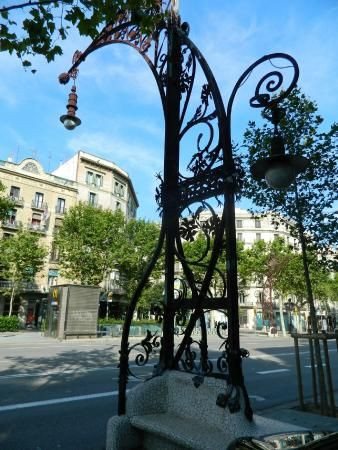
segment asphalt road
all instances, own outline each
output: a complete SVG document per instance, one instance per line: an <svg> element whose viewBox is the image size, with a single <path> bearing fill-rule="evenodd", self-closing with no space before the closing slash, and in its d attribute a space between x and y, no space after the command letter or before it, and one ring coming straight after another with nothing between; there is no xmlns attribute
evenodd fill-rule
<svg viewBox="0 0 338 450"><path fill-rule="evenodd" d="M0 450L103 450L105 446L105 429L108 418L116 413L117 408L118 356L118 340L96 341L59 342L50 340L46 341L26 343L6 343L1 337L0 363ZM256 412L272 406L296 400L297 396L296 376L294 361L293 341L288 338L271 338L245 334L241 339L241 346L250 350L250 358L244 360L243 365L246 384L253 407ZM308 346L304 343L300 349L305 394L311 395L310 358ZM330 342L329 347L334 385L338 388L338 360L335 342ZM219 354L217 350L220 343L218 338L211 336L209 340L210 357L215 365ZM132 367L136 374L143 377L151 374L152 364L142 368ZM139 380L131 378L130 387L134 386Z"/></svg>

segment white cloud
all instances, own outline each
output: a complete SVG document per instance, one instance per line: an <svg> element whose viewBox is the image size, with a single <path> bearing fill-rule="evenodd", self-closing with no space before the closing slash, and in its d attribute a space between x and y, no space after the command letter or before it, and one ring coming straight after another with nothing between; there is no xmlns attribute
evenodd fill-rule
<svg viewBox="0 0 338 450"><path fill-rule="evenodd" d="M85 132L72 138L68 142L68 148L73 151L86 150L92 153L105 156L125 170L129 171L128 167L134 170L136 169L140 172L144 173L148 176L153 175L162 168L162 149L155 150L132 138L121 138L117 136L102 132Z"/></svg>

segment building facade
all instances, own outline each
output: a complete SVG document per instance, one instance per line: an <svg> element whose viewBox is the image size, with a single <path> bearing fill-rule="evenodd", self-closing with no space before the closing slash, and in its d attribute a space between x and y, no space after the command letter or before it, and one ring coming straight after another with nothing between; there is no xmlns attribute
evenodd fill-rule
<svg viewBox="0 0 338 450"><path fill-rule="evenodd" d="M256 241L263 240L268 243L279 237L283 238L287 244L297 248L298 244L297 241L290 234L285 225L279 224L278 229L274 223L272 215L261 217L255 216L245 209L236 208L235 212L236 224L236 234L237 240L242 242L245 249L251 248ZM264 291L263 286L256 284L250 284L252 285L239 288L239 310L240 326L244 328L253 329L261 329L265 328L266 324L263 319L264 299ZM289 324L289 317L286 311L281 311L279 298L273 293L272 309L273 315L279 329L280 326L280 318L282 313L284 317L284 323ZM207 318L207 322L211 328L215 328L215 323L226 321L225 315L218 311L212 311ZM296 319L293 315L294 326L305 331L307 313L303 311L298 314ZM202 224L210 218L210 212L206 211L199 214L199 220ZM176 269L178 275L182 269L179 262Z"/></svg>
<svg viewBox="0 0 338 450"><path fill-rule="evenodd" d="M121 210L128 219L136 217L138 202L132 183L127 173L111 162L85 152L80 151L50 174L46 173L40 163L32 158L27 158L17 164L10 160L6 161L0 160L0 179L6 189L5 194L13 200L13 207L7 219L1 223L0 238L9 238L21 228L26 229L39 234L41 243L48 251L43 270L36 276L34 283L26 283L22 288L20 299L15 300L13 313L19 315L22 324L36 326L42 311L43 301L47 296L50 286L67 283L71 281L61 277L58 264L58 249L53 245L55 234L62 223L63 218L68 209L80 202L87 202L95 206L113 210ZM8 297L2 294L10 287L10 282L6 280L0 280L0 315L8 313L9 305Z"/></svg>

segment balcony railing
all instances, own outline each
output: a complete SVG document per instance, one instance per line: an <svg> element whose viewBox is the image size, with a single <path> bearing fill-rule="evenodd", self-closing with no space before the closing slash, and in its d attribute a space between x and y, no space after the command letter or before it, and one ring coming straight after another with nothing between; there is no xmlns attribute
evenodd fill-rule
<svg viewBox="0 0 338 450"><path fill-rule="evenodd" d="M48 288L44 285L40 285L34 282L21 282L20 285L20 289L23 291L45 292L47 292ZM10 289L13 287L13 283L14 282L5 280L7 281L2 280L1 282L0 280L0 289L2 290L6 289Z"/></svg>
<svg viewBox="0 0 338 450"><path fill-rule="evenodd" d="M5 220L7 221L3 221L2 226L4 228L14 229L18 229L22 227L22 223L21 221L11 220Z"/></svg>
<svg viewBox="0 0 338 450"><path fill-rule="evenodd" d="M114 280L110 280L105 282L105 288L106 290L111 292L116 295L121 295L124 293L124 289L122 287L118 282Z"/></svg>
<svg viewBox="0 0 338 450"><path fill-rule="evenodd" d="M13 202L15 206L24 206L24 199L23 197L19 197L10 195L9 197L8 195L8 199Z"/></svg>
<svg viewBox="0 0 338 450"><path fill-rule="evenodd" d="M55 209L55 213L58 214L62 215L66 213L67 211L66 207L58 206L56 206Z"/></svg>
<svg viewBox="0 0 338 450"><path fill-rule="evenodd" d="M29 222L27 225L28 230L35 232L42 233L46 234L45 233L47 232L46 227L45 225L39 224L33 224Z"/></svg>
<svg viewBox="0 0 338 450"><path fill-rule="evenodd" d="M44 211L48 210L48 206L47 202L43 202L34 200L32 200L31 207L35 209L38 209Z"/></svg>

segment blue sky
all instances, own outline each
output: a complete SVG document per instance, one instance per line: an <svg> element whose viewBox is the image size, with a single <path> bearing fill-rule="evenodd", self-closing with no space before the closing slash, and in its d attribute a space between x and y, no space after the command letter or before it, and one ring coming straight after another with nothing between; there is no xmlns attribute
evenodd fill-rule
<svg viewBox="0 0 338 450"><path fill-rule="evenodd" d="M76 49L84 50L90 41L74 35L64 43L64 55L49 64L39 58L34 59L34 65L38 70L35 75L24 71L15 57L0 53L0 159L11 157L16 161L33 156L42 163L46 171L51 171L81 149L113 161L129 173L134 185L140 204L137 216L153 220L157 218L154 192L157 182L154 175L162 170L164 127L160 101L152 74L140 56L132 49L122 45L112 45L93 53L81 66L77 82L79 114L83 124L72 132L65 130L59 121L59 116L64 113L70 85L62 86L57 81L58 75L69 68L72 56ZM325 119L324 128L337 119L338 76L338 3L334 0L287 0L280 2L261 0L214 1L190 0L180 0L181 19L190 23L190 37L200 49L208 61L218 83L225 102L238 78L249 65L265 54L276 52L288 53L296 59L300 67L299 85L308 96L317 101L320 113ZM233 137L238 143L249 120L259 120L259 111L251 108L248 103L255 85L249 83L240 93L236 102L233 117Z"/></svg>

